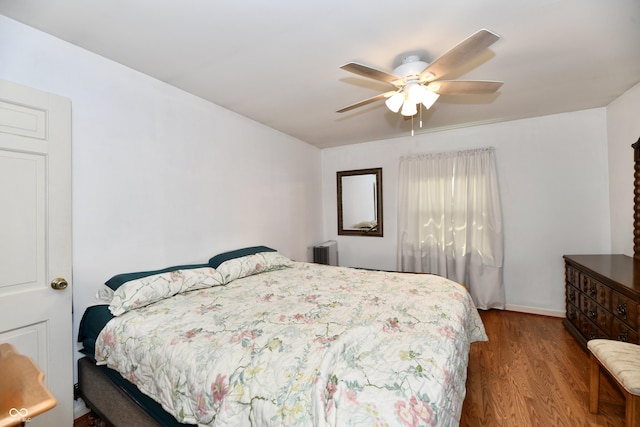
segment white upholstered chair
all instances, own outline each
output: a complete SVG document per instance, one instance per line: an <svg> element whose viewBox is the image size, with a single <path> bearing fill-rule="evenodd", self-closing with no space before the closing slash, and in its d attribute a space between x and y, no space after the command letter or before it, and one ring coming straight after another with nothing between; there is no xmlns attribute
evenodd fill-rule
<svg viewBox="0 0 640 427"><path fill-rule="evenodd" d="M586 343L590 353L590 399L589 408L591 413L597 414L599 410L599 398L600 372L604 371L612 378L625 396L626 404L626 427L640 426L640 345L605 339L594 339Z"/></svg>

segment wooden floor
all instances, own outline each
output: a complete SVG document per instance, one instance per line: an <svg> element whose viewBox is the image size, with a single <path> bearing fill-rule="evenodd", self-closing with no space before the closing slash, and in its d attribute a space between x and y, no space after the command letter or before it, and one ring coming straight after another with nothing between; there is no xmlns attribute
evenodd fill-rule
<svg viewBox="0 0 640 427"><path fill-rule="evenodd" d="M599 415L590 414L588 408L588 355L565 329L560 318L549 317L505 311L480 311L489 338L488 342L474 343L471 347L467 384L467 396L464 403L460 426L505 427L518 427L539 426L543 427L624 426L624 398L606 379L601 379L601 402ZM77 421L76 427L91 425L86 419Z"/></svg>
<svg viewBox="0 0 640 427"><path fill-rule="evenodd" d="M74 421L74 427L113 427L98 418L98 417L91 413L88 413L79 418Z"/></svg>
<svg viewBox="0 0 640 427"><path fill-rule="evenodd" d="M467 390L460 426L568 426L624 426L624 398L611 384L608 379L601 379L601 396L600 415L591 415L588 409L588 355L565 329L560 318L542 316L504 311L491 310L480 312L489 338L488 342L472 344L468 369Z"/></svg>

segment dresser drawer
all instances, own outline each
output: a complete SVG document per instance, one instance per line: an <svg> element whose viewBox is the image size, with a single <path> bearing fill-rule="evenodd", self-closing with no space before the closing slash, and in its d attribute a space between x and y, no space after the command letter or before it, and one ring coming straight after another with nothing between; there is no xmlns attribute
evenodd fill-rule
<svg viewBox="0 0 640 427"><path fill-rule="evenodd" d="M583 310L583 314L592 322L599 328L603 331L608 334L610 332L611 328L612 317L610 313L601 306L595 301L589 298L584 297L584 302L585 310Z"/></svg>
<svg viewBox="0 0 640 427"><path fill-rule="evenodd" d="M577 327L579 327L579 311L577 307L571 304L567 304L567 312L566 317L571 323Z"/></svg>
<svg viewBox="0 0 640 427"><path fill-rule="evenodd" d="M589 276L581 273L580 278L580 284L581 282L580 288L583 293L589 297L595 299L598 294L598 285L602 285L598 282Z"/></svg>
<svg viewBox="0 0 640 427"><path fill-rule="evenodd" d="M579 295L578 293L578 306L580 310L585 316L588 314L589 310L589 300L590 300L584 293L580 293Z"/></svg>
<svg viewBox="0 0 640 427"><path fill-rule="evenodd" d="M611 290L608 286L589 276L583 274L579 277L581 277L581 289L584 294L596 301L600 305L607 310L610 310L611 304Z"/></svg>
<svg viewBox="0 0 640 427"><path fill-rule="evenodd" d="M612 290L607 286L599 282L596 282L597 286L596 285L597 291L596 300L605 310L611 311L611 300Z"/></svg>
<svg viewBox="0 0 640 427"><path fill-rule="evenodd" d="M569 265L567 265L566 268L566 282L578 288L580 283L580 279L579 274L580 276L579 270L576 269Z"/></svg>
<svg viewBox="0 0 640 427"><path fill-rule="evenodd" d="M579 296L578 298L579 293L578 288L577 290L574 286L568 285L566 287L566 296L567 302L576 306L580 305L579 304Z"/></svg>
<svg viewBox="0 0 640 427"><path fill-rule="evenodd" d="M638 343L638 335L636 331L632 329L626 324L617 319L613 319L611 338L616 340L628 342L636 344Z"/></svg>
<svg viewBox="0 0 640 427"><path fill-rule="evenodd" d="M607 338L608 334L600 328L586 316L580 314L578 322L578 328L587 340L601 338Z"/></svg>
<svg viewBox="0 0 640 427"><path fill-rule="evenodd" d="M598 306L595 311L595 315L593 319L592 319L596 325L608 335L610 334L612 322L613 322L613 318L611 314L606 310Z"/></svg>
<svg viewBox="0 0 640 427"><path fill-rule="evenodd" d="M637 320L638 310L637 303L623 295L619 294L618 292L612 291L611 296L611 310L614 316L622 321L634 329L637 329Z"/></svg>

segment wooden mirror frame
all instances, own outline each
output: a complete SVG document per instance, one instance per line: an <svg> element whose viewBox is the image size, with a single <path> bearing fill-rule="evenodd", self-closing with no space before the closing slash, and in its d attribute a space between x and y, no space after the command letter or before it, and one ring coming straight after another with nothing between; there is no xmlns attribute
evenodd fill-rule
<svg viewBox="0 0 640 427"><path fill-rule="evenodd" d="M382 168L365 169L346 171L341 171L337 172L337 197L338 231L338 235L362 236L379 237L383 237L383 218L382 185ZM377 226L373 228L360 230L356 229L345 229L343 222L343 196L342 181L343 177L358 175L370 175L375 175L376 183L375 197L376 206L375 206L377 217Z"/></svg>

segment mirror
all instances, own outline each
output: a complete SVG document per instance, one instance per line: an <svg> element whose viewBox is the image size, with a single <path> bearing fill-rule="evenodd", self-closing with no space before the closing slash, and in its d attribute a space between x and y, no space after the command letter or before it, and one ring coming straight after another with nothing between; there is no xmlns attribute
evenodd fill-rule
<svg viewBox="0 0 640 427"><path fill-rule="evenodd" d="M338 217L338 235L370 236L383 237L382 192L382 168L355 170L337 172L337 195Z"/></svg>

